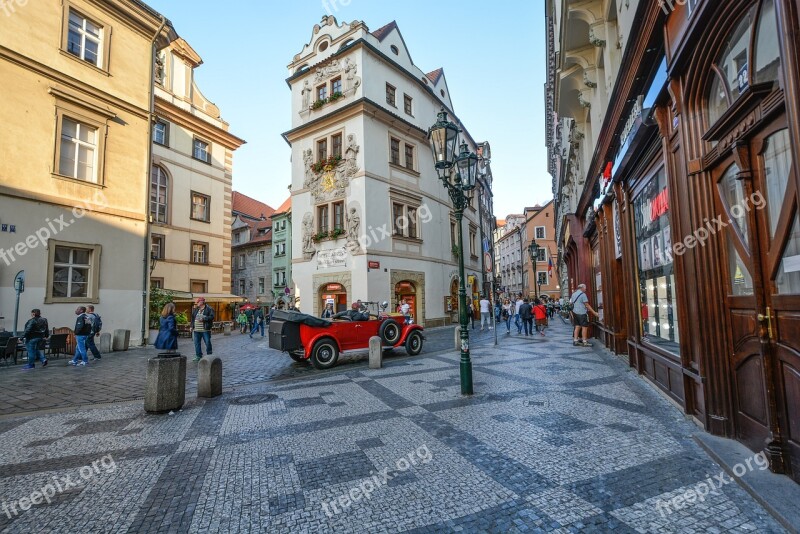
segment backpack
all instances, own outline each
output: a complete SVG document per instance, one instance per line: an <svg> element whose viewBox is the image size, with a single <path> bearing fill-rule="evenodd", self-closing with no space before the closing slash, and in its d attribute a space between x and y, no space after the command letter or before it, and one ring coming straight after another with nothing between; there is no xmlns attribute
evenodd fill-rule
<svg viewBox="0 0 800 534"><path fill-rule="evenodd" d="M93 327L92 333L94 334L99 333L102 329L102 320L99 314L91 314L94 316Z"/></svg>

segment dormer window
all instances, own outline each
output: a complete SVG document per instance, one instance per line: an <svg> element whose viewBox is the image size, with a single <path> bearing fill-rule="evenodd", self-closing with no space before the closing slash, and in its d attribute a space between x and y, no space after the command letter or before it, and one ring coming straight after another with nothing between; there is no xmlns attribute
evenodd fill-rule
<svg viewBox="0 0 800 534"><path fill-rule="evenodd" d="M393 45L391 45L390 49L394 55L399 55L399 51L397 46Z"/></svg>

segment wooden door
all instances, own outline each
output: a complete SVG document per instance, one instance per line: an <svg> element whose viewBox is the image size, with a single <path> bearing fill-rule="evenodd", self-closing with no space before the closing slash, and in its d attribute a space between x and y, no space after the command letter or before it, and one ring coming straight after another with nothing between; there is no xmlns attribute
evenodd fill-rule
<svg viewBox="0 0 800 534"><path fill-rule="evenodd" d="M761 321L771 353L771 367L768 371L775 389L775 404L780 441L786 460L783 470L800 483L800 209L797 164L793 162L790 135L785 120L778 120L757 137L753 144L754 160L754 186L761 196L755 210L760 244L760 261L764 279L765 309L761 311Z"/></svg>

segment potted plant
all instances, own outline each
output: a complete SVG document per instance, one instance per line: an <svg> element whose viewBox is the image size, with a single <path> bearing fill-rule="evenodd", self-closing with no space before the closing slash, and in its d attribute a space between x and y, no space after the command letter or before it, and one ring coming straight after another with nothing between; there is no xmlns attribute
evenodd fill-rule
<svg viewBox="0 0 800 534"><path fill-rule="evenodd" d="M321 231L312 237L313 242L318 242L328 237L328 235L329 235L327 231Z"/></svg>
<svg viewBox="0 0 800 534"><path fill-rule="evenodd" d="M452 254L454 257L458 257L460 254L460 247L457 245L453 245L452 248Z"/></svg>
<svg viewBox="0 0 800 534"><path fill-rule="evenodd" d="M333 239L337 239L338 237L344 235L346 231L342 228L336 228L330 232L329 237Z"/></svg>
<svg viewBox="0 0 800 534"><path fill-rule="evenodd" d="M342 93L338 91L332 94L328 100L329 102L333 102L337 100L342 97L343 97L343 93Z"/></svg>

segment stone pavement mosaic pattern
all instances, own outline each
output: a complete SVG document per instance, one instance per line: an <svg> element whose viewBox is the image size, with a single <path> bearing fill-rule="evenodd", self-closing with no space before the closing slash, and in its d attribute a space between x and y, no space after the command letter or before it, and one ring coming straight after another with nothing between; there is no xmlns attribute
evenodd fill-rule
<svg viewBox="0 0 800 534"><path fill-rule="evenodd" d="M448 532L452 531L537 532L784 532L738 485L730 484L699 502L663 516L655 507L721 471L689 437L698 430L617 360L587 348L572 348L566 327L559 328L546 339L505 336L499 348L484 345L473 350L475 396L460 396L457 353L451 352L395 361L382 370L350 369L274 384L249 385L214 400L192 403L173 416L145 415L139 403L0 421L0 506L21 499L65 475L82 482L9 519L0 509L0 532ZM85 482L86 466L111 455L115 470L96 469ZM344 495L360 495L358 502L344 503Z"/></svg>
<svg viewBox="0 0 800 534"><path fill-rule="evenodd" d="M159 351L150 347L106 354L100 362L91 361L88 367L75 368L67 365L68 358L51 359L46 370L37 365L36 370L23 372L20 365L0 368L0 415L18 414L48 409L58 409L70 406L80 407L95 404L118 402L142 398L145 385L147 360ZM265 339L257 335L252 339L245 335L234 333L230 336L214 335L213 340L214 354L223 358L224 385L227 389L233 386L301 376L314 376L320 373L307 363L296 363L286 354L270 349ZM428 353L451 348L453 344L453 328L441 328L427 331L424 352ZM194 396L197 388L197 364L192 361L193 351L191 339L179 339L179 350L190 358L187 364L187 396ZM342 354L338 368L365 364L368 358L367 350ZM404 350L398 349L387 356L388 360L407 357ZM494 337L476 330L478 340L485 343Z"/></svg>

